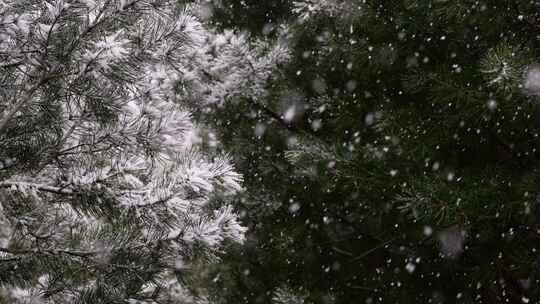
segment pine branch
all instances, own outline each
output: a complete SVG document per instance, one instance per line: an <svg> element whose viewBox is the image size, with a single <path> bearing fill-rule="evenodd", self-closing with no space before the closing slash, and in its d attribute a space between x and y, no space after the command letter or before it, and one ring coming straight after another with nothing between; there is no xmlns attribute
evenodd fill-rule
<svg viewBox="0 0 540 304"><path fill-rule="evenodd" d="M17 285L21 279L31 289L57 303L69 303L80 301L124 301L130 297L137 298L146 292L140 288L155 278L174 281L173 265L167 265L172 259L188 257L193 249L210 256L228 239L241 243L245 229L237 221L238 216L228 204L231 196L241 190L241 179L227 157L213 159L195 143L189 143L183 135L196 129L184 105L177 84L184 75L192 75L194 84L182 87L190 96L203 95L202 89L219 85L201 78L195 67L207 65L208 58L196 48L205 48L211 33L188 9L180 12L177 1L112 0L74 1L55 0L44 3L22 0L21 5L13 6L13 21L20 16L31 20L12 24L20 27L5 35L13 40L0 46L4 50L13 44L14 51L0 50L0 57L7 58L0 68L3 96L9 96L1 105L0 130L3 145L0 158L2 177L0 188L11 204L2 206L10 211L0 214L0 222L8 233L0 233L0 243L10 245L0 249L4 257L16 256L20 259L10 259L15 267L37 264L40 268L35 272L23 270L24 280L16 273L6 273L1 283ZM63 277L56 280L50 290L33 275L46 276L59 271ZM174 289L185 288L177 284L166 288L154 298L157 302L172 295ZM163 60L162 48L174 48L175 54ZM107 288L93 287L94 284L110 283ZM76 227L83 222L90 222L90 228ZM152 39L153 30L159 31L159 40ZM187 249L187 242L198 245ZM145 25L156 25L151 31ZM221 200L209 204L217 196ZM242 56L231 52L230 57ZM26 84L17 83L21 78Z"/></svg>
<svg viewBox="0 0 540 304"><path fill-rule="evenodd" d="M17 112L21 110L27 103L31 101L36 90L41 86L42 82L41 80L38 84L32 87L24 93L24 94L18 102L5 114L4 115L0 121L0 134L3 132L9 122L14 116Z"/></svg>
<svg viewBox="0 0 540 304"><path fill-rule="evenodd" d="M54 72L45 75L33 86L24 92L20 100L13 106L10 109L2 118L0 121L0 135L4 131L8 124L14 117L17 112L18 112L32 100L35 92L39 90L44 85L49 81L63 76L63 74Z"/></svg>

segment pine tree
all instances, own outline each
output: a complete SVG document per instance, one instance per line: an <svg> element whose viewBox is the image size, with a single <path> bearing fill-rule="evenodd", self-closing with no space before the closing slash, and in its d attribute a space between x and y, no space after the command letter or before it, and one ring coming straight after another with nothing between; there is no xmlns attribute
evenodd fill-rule
<svg viewBox="0 0 540 304"><path fill-rule="evenodd" d="M305 0L284 3L269 23L287 22L291 58L272 74L263 97L238 96L210 114L208 120L222 127L217 129L227 149L232 152L246 178L245 209L251 227L246 246L226 256L225 263L215 270L223 278L212 285L222 302L264 303L298 301L317 303L532 303L540 298L538 275L538 132L538 57L539 51L538 4L533 1L347 1ZM243 7L245 16L265 6L253 4ZM238 26L258 33L260 27L239 21Z"/></svg>
<svg viewBox="0 0 540 304"><path fill-rule="evenodd" d="M245 69L256 69L262 74L287 54L279 45L258 58L244 55L269 50L268 46L247 44L245 36L228 31L214 31L205 24L206 4L159 0L2 0L0 4L0 227L0 280L4 301L12 303L204 303L205 297L194 295L186 277L195 262L215 260L226 242L243 242L245 230L233 208L234 194L241 190L242 176L235 171L227 155L218 151L211 131L193 120L193 113L203 112L238 90L257 92L259 84L243 78Z"/></svg>

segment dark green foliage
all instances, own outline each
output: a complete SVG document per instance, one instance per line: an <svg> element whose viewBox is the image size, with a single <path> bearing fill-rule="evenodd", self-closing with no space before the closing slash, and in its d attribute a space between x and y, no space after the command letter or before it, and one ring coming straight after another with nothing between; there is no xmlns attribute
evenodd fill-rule
<svg viewBox="0 0 540 304"><path fill-rule="evenodd" d="M540 299L538 245L540 241L538 224L540 107L536 96L522 88L527 70L536 66L540 49L539 6L535 1L355 1L362 8L359 14L319 14L291 26L292 59L274 77L265 100L233 100L207 118L219 131L227 149L235 155L246 177L245 218L250 224L250 237L247 246L223 258L223 266L215 271L221 278L214 286L220 303L269 303L277 287L288 286L315 303L520 303ZM238 10L222 11L216 17L246 30L258 31L258 18L252 24L237 16L238 12L260 16L260 11L283 12L276 20L290 18L291 1L271 10L264 4L249 4ZM299 110L292 121L284 119L286 110L294 105Z"/></svg>
<svg viewBox="0 0 540 304"><path fill-rule="evenodd" d="M246 0L244 1L216 1L218 4L211 7L213 15L213 20L222 27L227 28L236 28L248 31L256 35L266 35L270 34L275 26L291 16L290 11L290 3L286 0L270 0L261 2L257 0Z"/></svg>

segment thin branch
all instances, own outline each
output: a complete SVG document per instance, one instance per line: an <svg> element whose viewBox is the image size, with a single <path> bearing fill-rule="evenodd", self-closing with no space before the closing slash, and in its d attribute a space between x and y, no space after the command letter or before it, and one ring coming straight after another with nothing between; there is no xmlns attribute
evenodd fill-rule
<svg viewBox="0 0 540 304"><path fill-rule="evenodd" d="M355 261L360 260L374 252L384 247L394 241L397 238L393 238L389 240L388 240L361 254L351 259L350 262L354 262Z"/></svg>
<svg viewBox="0 0 540 304"><path fill-rule="evenodd" d="M316 134L312 131L308 129L300 128L293 124L288 122L280 115L264 105L257 102L250 98L249 97L248 103L257 109L261 110L264 114L276 121L283 126L289 131L293 133L306 135L317 141L328 144Z"/></svg>
<svg viewBox="0 0 540 304"><path fill-rule="evenodd" d="M29 188L34 189L45 192L57 194L62 195L73 195L77 193L72 190L66 189L65 189L58 187L42 184L33 183L25 182L6 181L4 182L0 182L0 188L10 188L14 187L21 188L19 187L25 188Z"/></svg>

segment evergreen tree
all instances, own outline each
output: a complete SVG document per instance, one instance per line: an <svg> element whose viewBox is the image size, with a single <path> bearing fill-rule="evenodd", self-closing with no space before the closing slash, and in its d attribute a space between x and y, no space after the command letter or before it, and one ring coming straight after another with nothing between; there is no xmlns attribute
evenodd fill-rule
<svg viewBox="0 0 540 304"><path fill-rule="evenodd" d="M245 231L232 207L235 193L241 190L242 176L235 171L227 155L217 150L215 136L205 127L194 122L191 112L208 110L207 105L223 103L224 96L233 96L237 90L257 92L262 84L243 78L245 69L255 69L263 75L287 54L281 46L272 48L263 43L253 46L246 44L246 36L228 31L214 31L205 24L207 9L205 4L158 0L2 0L0 6L0 273L3 302L12 303L204 303L205 296L194 294L186 275L202 262L215 260L226 241L243 242Z"/></svg>
<svg viewBox="0 0 540 304"><path fill-rule="evenodd" d="M226 149L232 153L245 177L244 209L250 226L247 245L225 256L223 265L215 269L216 279L211 286L221 303L364 303L533 303L540 299L539 274L538 186L539 80L538 54L540 47L538 2L532 1L355 1L305 0L280 3L279 14L265 22L288 21L287 39L292 57L270 76L263 95L240 94L205 116L206 120L216 125ZM242 8L247 16L264 11L266 4L249 3ZM235 26L258 34L260 26L241 20ZM235 22L230 16L216 15L215 23Z"/></svg>

